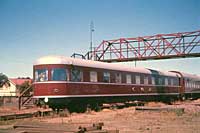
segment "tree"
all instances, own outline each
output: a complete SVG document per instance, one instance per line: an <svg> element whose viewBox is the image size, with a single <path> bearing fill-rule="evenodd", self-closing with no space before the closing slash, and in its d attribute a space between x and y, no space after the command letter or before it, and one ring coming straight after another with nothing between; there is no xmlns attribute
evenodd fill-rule
<svg viewBox="0 0 200 133"><path fill-rule="evenodd" d="M28 88L29 88L26 93L26 95L30 95L28 94L33 91L33 88L29 81L25 81L23 84L19 85L17 85L17 88L21 94L23 92Z"/></svg>
<svg viewBox="0 0 200 133"><path fill-rule="evenodd" d="M0 87L1 87L5 86L3 85L10 86L10 82L7 76L2 73L0 73Z"/></svg>

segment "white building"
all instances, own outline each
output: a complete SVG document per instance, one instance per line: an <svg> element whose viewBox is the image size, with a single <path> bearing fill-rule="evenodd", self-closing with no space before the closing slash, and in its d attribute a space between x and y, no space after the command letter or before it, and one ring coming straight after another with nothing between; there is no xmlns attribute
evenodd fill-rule
<svg viewBox="0 0 200 133"><path fill-rule="evenodd" d="M2 87L0 87L0 97L10 97L11 96L16 97L17 95L17 91L16 84L9 80L10 86L6 85L5 85Z"/></svg>

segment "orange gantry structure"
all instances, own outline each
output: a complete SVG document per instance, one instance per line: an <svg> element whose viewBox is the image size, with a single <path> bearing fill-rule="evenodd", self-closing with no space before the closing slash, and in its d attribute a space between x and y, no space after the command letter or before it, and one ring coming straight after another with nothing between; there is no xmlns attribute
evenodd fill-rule
<svg viewBox="0 0 200 133"><path fill-rule="evenodd" d="M160 59L179 58L196 57L200 57L200 30L196 30L198 31L186 32L177 33L165 34L160 34L149 36L138 37L132 38L122 38L111 40L103 40L99 46L95 47L93 51L89 51L86 55L82 55L74 53L71 57L75 57L77 55L81 56L83 58L90 60L94 60L106 62L125 62L130 61L149 60Z"/></svg>

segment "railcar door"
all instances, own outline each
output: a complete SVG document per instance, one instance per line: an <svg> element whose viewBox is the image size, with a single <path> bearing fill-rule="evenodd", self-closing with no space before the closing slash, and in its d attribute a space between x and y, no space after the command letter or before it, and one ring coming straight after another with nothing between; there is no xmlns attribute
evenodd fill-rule
<svg viewBox="0 0 200 133"><path fill-rule="evenodd" d="M182 97L184 95L185 91L185 83L184 78L181 72L175 71L169 71L177 74L179 75L177 76L179 80L179 87L180 85L179 92L179 93Z"/></svg>

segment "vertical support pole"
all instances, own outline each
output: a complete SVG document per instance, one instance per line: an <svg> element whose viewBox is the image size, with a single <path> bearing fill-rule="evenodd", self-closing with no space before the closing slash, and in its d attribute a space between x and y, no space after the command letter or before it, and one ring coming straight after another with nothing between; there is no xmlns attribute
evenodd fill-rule
<svg viewBox="0 0 200 133"><path fill-rule="evenodd" d="M104 59L104 53L105 55L104 51L104 47L105 43L104 42L102 47L103 47L102 55L103 53L103 61Z"/></svg>
<svg viewBox="0 0 200 133"><path fill-rule="evenodd" d="M122 40L120 38L120 61L122 57L122 50L121 43L122 45Z"/></svg>
<svg viewBox="0 0 200 133"><path fill-rule="evenodd" d="M95 62L97 60L95 48L94 46L93 50L93 54Z"/></svg>
<svg viewBox="0 0 200 133"><path fill-rule="evenodd" d="M141 57L140 52L140 40L138 40L138 49L139 59Z"/></svg>
<svg viewBox="0 0 200 133"><path fill-rule="evenodd" d="M93 50L93 46L92 45L93 45L93 42L92 41L93 41L94 24L93 24L93 21L91 21L91 23L90 23L90 53L91 53L91 58L93 55L92 55L93 53L92 51ZM94 57L93 58L94 59ZM92 59L92 58L91 59Z"/></svg>
<svg viewBox="0 0 200 133"><path fill-rule="evenodd" d="M129 57L128 53L129 55L128 47L128 42L126 43L127 45L127 57L125 58L129 58Z"/></svg>
<svg viewBox="0 0 200 133"><path fill-rule="evenodd" d="M183 41L183 45L182 43L183 47L183 52L181 53L185 54L185 41L184 36L181 36Z"/></svg>
<svg viewBox="0 0 200 133"><path fill-rule="evenodd" d="M144 51L143 49L144 53L145 57L146 55L147 50L146 52L147 48L146 43L144 39L143 40L143 45Z"/></svg>
<svg viewBox="0 0 200 133"><path fill-rule="evenodd" d="M18 108L20 111L21 107L21 96L19 96L18 103Z"/></svg>
<svg viewBox="0 0 200 133"><path fill-rule="evenodd" d="M181 50L182 45L181 40L183 38L178 38L180 39L179 48L179 53L181 54L182 53Z"/></svg>
<svg viewBox="0 0 200 133"><path fill-rule="evenodd" d="M165 49L166 51L165 47L164 38L162 38L163 46L163 56L165 56Z"/></svg>
<svg viewBox="0 0 200 133"><path fill-rule="evenodd" d="M136 66L136 59L135 61L135 68Z"/></svg>
<svg viewBox="0 0 200 133"><path fill-rule="evenodd" d="M110 59L112 59L112 51L111 53L112 50L110 45Z"/></svg>
<svg viewBox="0 0 200 133"><path fill-rule="evenodd" d="M160 46L159 37L158 39L158 45L157 46L159 55L161 55L160 52Z"/></svg>

